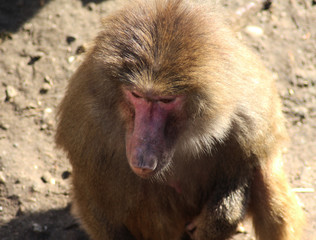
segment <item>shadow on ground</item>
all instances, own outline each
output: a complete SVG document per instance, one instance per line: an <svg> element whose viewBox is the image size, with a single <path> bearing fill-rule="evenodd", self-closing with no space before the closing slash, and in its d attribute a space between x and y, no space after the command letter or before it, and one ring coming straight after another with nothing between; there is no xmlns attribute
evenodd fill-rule
<svg viewBox="0 0 316 240"><path fill-rule="evenodd" d="M18 31L21 26L27 21L31 18L42 8L52 0L0 0L0 35L2 35L6 32L14 32ZM95 3L97 4L102 2L105 0L81 0L82 4L86 5L90 3Z"/></svg>
<svg viewBox="0 0 316 240"><path fill-rule="evenodd" d="M24 22L33 17L41 8L51 0L0 0L0 32L16 32Z"/></svg>
<svg viewBox="0 0 316 240"><path fill-rule="evenodd" d="M66 208L50 210L46 212L31 214L18 217L12 220L3 226L0 227L0 239L3 240L86 240L90 239L87 236L80 228L73 217L71 216L69 211L69 207Z"/></svg>
<svg viewBox="0 0 316 240"><path fill-rule="evenodd" d="M82 4L85 5L89 4L90 3L96 3L97 4L102 2L105 0L81 0Z"/></svg>

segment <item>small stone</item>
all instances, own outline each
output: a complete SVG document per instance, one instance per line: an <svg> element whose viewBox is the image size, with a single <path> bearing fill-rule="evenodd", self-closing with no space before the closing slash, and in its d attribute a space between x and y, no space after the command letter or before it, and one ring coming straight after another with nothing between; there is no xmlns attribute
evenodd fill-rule
<svg viewBox="0 0 316 240"><path fill-rule="evenodd" d="M18 92L13 86L7 86L6 89L6 101L10 101L12 99L16 96L17 96Z"/></svg>
<svg viewBox="0 0 316 240"><path fill-rule="evenodd" d="M41 179L44 183L48 183L49 180L51 176L50 176L49 172L45 172L42 176Z"/></svg>
<svg viewBox="0 0 316 240"><path fill-rule="evenodd" d="M53 83L50 77L49 76L45 76L44 78L44 82L50 84L48 85L53 85Z"/></svg>
<svg viewBox="0 0 316 240"><path fill-rule="evenodd" d="M10 127L10 125L5 123L0 123L0 129L4 130L8 130Z"/></svg>
<svg viewBox="0 0 316 240"><path fill-rule="evenodd" d="M71 174L72 173L68 171L64 171L61 176L62 176L62 180L63 178L64 180L69 178Z"/></svg>
<svg viewBox="0 0 316 240"><path fill-rule="evenodd" d="M18 210L16 214L16 216L21 216L25 215L26 210L24 206L22 205L20 205Z"/></svg>
<svg viewBox="0 0 316 240"><path fill-rule="evenodd" d="M48 83L44 83L41 88L40 91L41 94L45 94L51 89L51 85Z"/></svg>
<svg viewBox="0 0 316 240"><path fill-rule="evenodd" d="M31 31L33 27L32 23L26 23L24 24L22 29L26 31Z"/></svg>
<svg viewBox="0 0 316 240"><path fill-rule="evenodd" d="M45 183L55 184L56 182L55 180L47 170L43 175L42 174L41 180Z"/></svg>
<svg viewBox="0 0 316 240"><path fill-rule="evenodd" d="M0 184L4 184L6 181L6 179L3 172L0 172Z"/></svg>
<svg viewBox="0 0 316 240"><path fill-rule="evenodd" d="M48 127L53 125L54 121L53 120L53 110L50 108L45 108L42 116L42 122L44 126L44 124L48 125Z"/></svg>
<svg viewBox="0 0 316 240"><path fill-rule="evenodd" d="M79 55L85 52L86 52L86 47L84 45L80 45L80 47L79 45L76 51L76 54Z"/></svg>
<svg viewBox="0 0 316 240"><path fill-rule="evenodd" d="M50 179L50 184L55 185L56 184L56 180L53 178Z"/></svg>
<svg viewBox="0 0 316 240"><path fill-rule="evenodd" d="M73 43L76 39L75 37L71 36L67 36L66 38L66 42L69 44Z"/></svg>
<svg viewBox="0 0 316 240"><path fill-rule="evenodd" d="M35 232L39 233L43 232L43 228L40 224L36 223L34 223L33 222L32 227L33 232Z"/></svg>
<svg viewBox="0 0 316 240"><path fill-rule="evenodd" d="M302 119L305 119L307 117L308 113L308 109L302 106L301 107L297 107L293 108L294 114Z"/></svg>
<svg viewBox="0 0 316 240"><path fill-rule="evenodd" d="M87 4L87 9L90 11L94 11L96 8L96 4L92 2L91 2Z"/></svg>
<svg viewBox="0 0 316 240"><path fill-rule="evenodd" d="M71 63L75 60L75 57L74 56L70 56L68 59L68 62Z"/></svg>
<svg viewBox="0 0 316 240"><path fill-rule="evenodd" d="M0 43L4 42L6 40L12 40L13 36L11 33L5 31L1 31L3 32L0 32Z"/></svg>
<svg viewBox="0 0 316 240"><path fill-rule="evenodd" d="M237 227L236 232L239 233L243 233L244 234L248 232L246 231L244 226L241 224L240 223Z"/></svg>
<svg viewBox="0 0 316 240"><path fill-rule="evenodd" d="M45 108L44 113L45 114L50 114L54 111L50 108Z"/></svg>
<svg viewBox="0 0 316 240"><path fill-rule="evenodd" d="M257 26L254 26L250 25L246 27L245 30L246 33L253 37L258 37L262 36L264 32L263 29Z"/></svg>
<svg viewBox="0 0 316 240"><path fill-rule="evenodd" d="M35 103L30 103L27 105L27 109L36 109L37 107Z"/></svg>
<svg viewBox="0 0 316 240"><path fill-rule="evenodd" d="M37 55L33 56L30 56L30 61L29 59L28 65L32 65L36 62L40 60L42 57L41 55Z"/></svg>
<svg viewBox="0 0 316 240"><path fill-rule="evenodd" d="M31 197L26 200L33 203L35 203L37 202L37 199L33 197Z"/></svg>
<svg viewBox="0 0 316 240"><path fill-rule="evenodd" d="M289 96L290 95L294 95L294 93L295 93L293 89L288 89Z"/></svg>
<svg viewBox="0 0 316 240"><path fill-rule="evenodd" d="M33 184L30 188L30 192L35 193L36 192L40 192L39 186L35 184Z"/></svg>
<svg viewBox="0 0 316 240"><path fill-rule="evenodd" d="M43 131L44 130L48 129L48 125L44 123L45 124L41 124L40 129L41 130Z"/></svg>
<svg viewBox="0 0 316 240"><path fill-rule="evenodd" d="M273 0L266 0L265 2L264 0L263 6L263 10L269 10L271 7Z"/></svg>
<svg viewBox="0 0 316 240"><path fill-rule="evenodd" d="M295 73L296 77L296 85L299 87L306 87L315 85L316 79L316 72L315 70L297 69Z"/></svg>

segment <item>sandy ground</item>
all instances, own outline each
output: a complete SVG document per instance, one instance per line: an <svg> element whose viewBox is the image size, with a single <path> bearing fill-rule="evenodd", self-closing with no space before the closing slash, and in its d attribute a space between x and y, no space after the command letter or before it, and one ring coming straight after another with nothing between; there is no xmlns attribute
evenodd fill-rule
<svg viewBox="0 0 316 240"><path fill-rule="evenodd" d="M27 240L47 239L56 240L87 239L69 213L70 195L69 177L71 170L70 165L62 152L55 148L53 138L56 125L55 110L63 95L68 80L82 59L82 51L99 30L101 18L122 5L123 0L93 0L0 0L0 240L22 239ZM284 104L284 112L288 120L287 126L292 140L285 157L285 168L293 188L297 192L305 211L308 220L303 240L316 240L316 85L316 3L312 0L285 0L273 2L269 9L252 12L239 26L237 34L246 44L260 55L269 69L273 72ZM251 1L241 0L229 1L222 0L218 3L224 7L229 16L235 16L238 9L245 10ZM246 232L233 239L253 239L252 230L246 225Z"/></svg>

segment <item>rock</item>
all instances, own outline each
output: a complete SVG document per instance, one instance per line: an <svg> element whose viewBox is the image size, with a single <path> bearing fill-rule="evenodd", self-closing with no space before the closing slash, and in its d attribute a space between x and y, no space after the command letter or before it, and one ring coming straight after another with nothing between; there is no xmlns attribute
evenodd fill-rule
<svg viewBox="0 0 316 240"><path fill-rule="evenodd" d="M79 55L85 52L86 52L86 46L85 45L82 45L78 46L78 47L76 51L76 54Z"/></svg>
<svg viewBox="0 0 316 240"><path fill-rule="evenodd" d="M288 88L288 92L290 96L294 95L295 93L295 91L294 90L290 88L289 90Z"/></svg>
<svg viewBox="0 0 316 240"><path fill-rule="evenodd" d="M263 6L263 10L269 10L271 7L273 0L266 0L265 2L264 0Z"/></svg>
<svg viewBox="0 0 316 240"><path fill-rule="evenodd" d="M26 211L26 208L22 205L20 205L16 213L16 216L21 216L25 215Z"/></svg>
<svg viewBox="0 0 316 240"><path fill-rule="evenodd" d="M30 188L30 192L35 193L36 192L40 192L40 188L37 184L33 184ZM43 182L43 179L42 180Z"/></svg>
<svg viewBox="0 0 316 240"><path fill-rule="evenodd" d="M42 176L41 179L44 183L48 183L51 177L51 176L49 172L45 172Z"/></svg>
<svg viewBox="0 0 316 240"><path fill-rule="evenodd" d="M297 82L296 83L297 86L299 87L303 87L314 86L316 82L316 72L315 70L297 69L296 69L295 73Z"/></svg>
<svg viewBox="0 0 316 240"><path fill-rule="evenodd" d="M29 59L28 65L32 65L36 62L41 59L42 56L38 55L34 56L30 56L30 61Z"/></svg>
<svg viewBox="0 0 316 240"><path fill-rule="evenodd" d="M249 25L245 28L245 32L251 36L254 37L259 37L263 35L264 33L263 29L257 26Z"/></svg>
<svg viewBox="0 0 316 240"><path fill-rule="evenodd" d="M41 88L40 91L41 94L45 94L51 89L51 85L48 83L44 83Z"/></svg>
<svg viewBox="0 0 316 240"><path fill-rule="evenodd" d="M42 174L41 180L45 183L55 184L56 182L55 180L47 170L43 175Z"/></svg>
<svg viewBox="0 0 316 240"><path fill-rule="evenodd" d="M86 6L89 11L94 11L96 8L96 4L92 2L91 2L86 5L88 6Z"/></svg>
<svg viewBox="0 0 316 240"><path fill-rule="evenodd" d="M74 36L67 36L66 38L66 42L69 44L73 43L76 39Z"/></svg>
<svg viewBox="0 0 316 240"><path fill-rule="evenodd" d="M10 127L10 125L5 123L0 122L0 129L4 130L8 130Z"/></svg>
<svg viewBox="0 0 316 240"><path fill-rule="evenodd" d="M5 184L6 180L6 179L3 172L0 172L0 184Z"/></svg>
<svg viewBox="0 0 316 240"><path fill-rule="evenodd" d="M236 231L237 233L241 233L246 234L247 232L245 228L242 224L238 224Z"/></svg>
<svg viewBox="0 0 316 240"><path fill-rule="evenodd" d="M305 119L308 115L308 109L306 107L300 106L298 107L294 107L293 110L294 114L300 118L301 119Z"/></svg>
<svg viewBox="0 0 316 240"><path fill-rule="evenodd" d="M68 62L71 63L75 60L75 56L71 56L68 58Z"/></svg>
<svg viewBox="0 0 316 240"><path fill-rule="evenodd" d="M41 233L47 231L48 227L45 225L43 226L38 223L33 223L32 226L32 231L37 233Z"/></svg>
<svg viewBox="0 0 316 240"><path fill-rule="evenodd" d="M5 94L6 92L6 99L4 100L9 101L11 100L18 95L18 91L12 86L7 86L6 89Z"/></svg>
<svg viewBox="0 0 316 240"><path fill-rule="evenodd" d="M43 112L42 119L43 124L48 124L46 125L52 126L54 122L53 121L53 110L50 108L45 108Z"/></svg>
<svg viewBox="0 0 316 240"><path fill-rule="evenodd" d="M63 178L64 180L69 178L71 174L72 173L68 171L64 171L61 176L62 176L62 180Z"/></svg>
<svg viewBox="0 0 316 240"><path fill-rule="evenodd" d="M50 127L48 125L44 123L45 124L41 124L40 129L41 130L46 130Z"/></svg>
<svg viewBox="0 0 316 240"><path fill-rule="evenodd" d="M53 82L49 76L45 76L44 78L44 82L50 84L48 85L53 85Z"/></svg>

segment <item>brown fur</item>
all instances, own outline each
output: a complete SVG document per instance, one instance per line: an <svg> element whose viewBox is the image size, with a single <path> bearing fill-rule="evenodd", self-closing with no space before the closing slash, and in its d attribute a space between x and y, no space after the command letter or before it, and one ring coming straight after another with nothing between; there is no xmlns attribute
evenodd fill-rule
<svg viewBox="0 0 316 240"><path fill-rule="evenodd" d="M286 136L280 102L271 76L254 55L236 40L215 12L211 9L181 0L163 0L135 4L108 17L103 22L104 28L97 37L94 45L77 71L70 80L67 92L60 106L56 141L67 153L73 168L74 211L91 237L96 240L132 239L169 240L191 239L198 240L224 240L234 234L237 224L244 220L247 214L253 216L255 230L259 240L298 240L301 232L303 214L285 179L281 166L281 153ZM173 141L175 153L172 162L150 179L143 179L134 174L129 167L125 151L125 138L126 126L133 120L122 92L122 86L131 86L144 92L150 91L158 95L178 94L186 96L184 112L178 123L170 127L176 137ZM186 224L193 225L194 229L188 229Z"/></svg>

